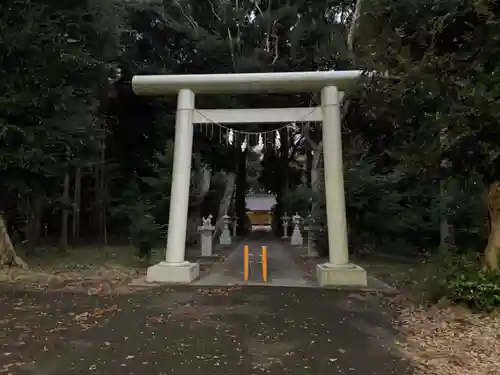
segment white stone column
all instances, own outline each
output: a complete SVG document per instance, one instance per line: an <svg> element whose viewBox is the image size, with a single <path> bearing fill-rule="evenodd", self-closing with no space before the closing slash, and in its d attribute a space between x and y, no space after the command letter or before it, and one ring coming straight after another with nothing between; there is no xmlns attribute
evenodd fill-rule
<svg viewBox="0 0 500 375"><path fill-rule="evenodd" d="M190 184L193 135L192 113L194 108L195 94L190 90L183 89L179 92L178 96L175 129L175 137L172 180L167 244L166 251L166 262L171 263L182 263L185 259L185 246L187 225Z"/></svg>
<svg viewBox="0 0 500 375"><path fill-rule="evenodd" d="M175 128L175 138L169 220L165 261L149 268L146 279L151 282L173 282L188 283L199 276L199 264L185 262L185 246L188 214L193 138L193 125L192 121L195 99L193 91L186 89L181 89L178 94Z"/></svg>
<svg viewBox="0 0 500 375"><path fill-rule="evenodd" d="M327 86L321 92L321 101L323 117L323 141L324 163L325 186L328 236L329 242L329 262L318 266L317 277L320 285L359 285L364 287L367 283L366 272L361 268L349 263L346 213L343 171L341 118L339 98L340 94L336 86Z"/></svg>
<svg viewBox="0 0 500 375"><path fill-rule="evenodd" d="M323 110L323 141L325 186L327 219L327 223L329 242L329 263L336 265L343 265L349 263L348 254L347 225L346 220L345 195L344 187L341 131L341 117L339 104L339 93L336 87L327 87L322 90L321 97L321 102Z"/></svg>

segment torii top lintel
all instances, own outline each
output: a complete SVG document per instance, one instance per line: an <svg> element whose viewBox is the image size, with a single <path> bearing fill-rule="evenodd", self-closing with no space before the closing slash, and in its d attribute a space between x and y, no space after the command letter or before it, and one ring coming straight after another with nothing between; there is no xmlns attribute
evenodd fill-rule
<svg viewBox="0 0 500 375"><path fill-rule="evenodd" d="M243 93L274 93L287 92L291 93L306 92L316 92L328 86L335 86L340 90L344 90L354 83L364 72L358 70L351 70L347 71L315 71L305 72L263 73L217 74L171 75L142 75L134 76L132 80L133 91L138 95L153 96L177 94L182 89L190 89L196 94L220 94Z"/></svg>

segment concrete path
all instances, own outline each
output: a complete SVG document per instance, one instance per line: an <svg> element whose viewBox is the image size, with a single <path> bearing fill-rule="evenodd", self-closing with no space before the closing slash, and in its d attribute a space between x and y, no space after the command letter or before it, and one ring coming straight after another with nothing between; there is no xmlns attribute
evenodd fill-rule
<svg viewBox="0 0 500 375"><path fill-rule="evenodd" d="M195 285L211 286L238 285L259 285L282 286L310 287L314 286L306 277L304 273L295 263L291 256L277 239L269 233L264 232L254 234L248 239L239 244L226 260L226 261L214 267L207 276L195 282ZM261 251L262 246L267 246L268 262L268 279L267 283L263 283L262 274ZM250 276L249 281L244 281L244 244L248 244L249 248L250 268Z"/></svg>
<svg viewBox="0 0 500 375"><path fill-rule="evenodd" d="M2 313L0 321L0 374L23 375L158 375L194 373L198 375L336 375L411 375L412 371L395 346L395 330L391 327L389 311L383 310L380 298L375 295L304 288L232 287L179 287L160 287L134 295L91 296L83 293L27 292L0 290Z"/></svg>

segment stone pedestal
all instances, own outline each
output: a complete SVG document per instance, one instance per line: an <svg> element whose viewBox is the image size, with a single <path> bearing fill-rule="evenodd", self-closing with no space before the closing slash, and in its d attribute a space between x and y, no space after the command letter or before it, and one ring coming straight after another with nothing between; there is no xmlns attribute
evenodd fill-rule
<svg viewBox="0 0 500 375"><path fill-rule="evenodd" d="M296 246L302 246L303 244L303 239L300 228L300 227L302 219L297 213L292 217L293 226L293 230L291 240L291 245Z"/></svg>
<svg viewBox="0 0 500 375"><path fill-rule="evenodd" d="M211 257L213 254L213 246L212 236L215 229L211 222L212 216L213 215L209 215L209 217L202 220L202 225L197 228L200 233L201 251L201 257Z"/></svg>
<svg viewBox="0 0 500 375"><path fill-rule="evenodd" d="M190 283L199 277L200 270L199 268L199 264L187 262L178 263L161 262L148 268L146 278L147 283L179 283L186 284Z"/></svg>
<svg viewBox="0 0 500 375"><path fill-rule="evenodd" d="M237 236L238 218L237 216L233 216L232 219L232 234L233 238L236 238Z"/></svg>
<svg viewBox="0 0 500 375"><path fill-rule="evenodd" d="M284 216L281 217L282 223L283 228L284 232L283 236L280 238L284 239L288 239L289 238L288 233L289 222L290 218L287 214L285 211Z"/></svg>
<svg viewBox="0 0 500 375"><path fill-rule="evenodd" d="M364 269L354 264L336 265L328 263L317 265L316 275L319 286L332 286L330 287L340 286L367 287L367 274Z"/></svg>
<svg viewBox="0 0 500 375"><path fill-rule="evenodd" d="M313 233L315 229L314 222L312 215L309 215L307 219L307 224L304 229L305 230L307 231L307 255L305 255L309 258L316 258L318 257L318 253L315 247L314 242L314 233Z"/></svg>
<svg viewBox="0 0 500 375"><path fill-rule="evenodd" d="M219 239L219 243L222 245L231 245L232 241L230 232L229 227L230 222L230 218L227 214L223 216L223 220L224 222L222 231L221 235Z"/></svg>

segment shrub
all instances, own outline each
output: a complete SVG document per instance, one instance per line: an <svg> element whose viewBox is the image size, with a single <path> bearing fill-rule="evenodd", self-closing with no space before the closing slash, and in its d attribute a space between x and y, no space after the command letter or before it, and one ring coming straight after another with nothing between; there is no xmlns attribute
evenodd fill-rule
<svg viewBox="0 0 500 375"><path fill-rule="evenodd" d="M458 254L455 252L448 251L437 253L428 263L426 270L426 275L424 285L424 295L428 302L436 302L440 300L445 299L453 303L460 303L476 310L489 311L500 307L500 273L483 270L480 262L476 253L469 252Z"/></svg>
<svg viewBox="0 0 500 375"><path fill-rule="evenodd" d="M437 197L438 190L432 182L420 181L405 171L394 170L378 171L374 160L367 157L353 160L346 159L345 178L346 209L348 224L350 250L358 250L369 246L400 254L404 252L414 254L418 249L435 248L439 241L439 201ZM319 252L323 255L327 254L326 212L325 191L324 180L317 198L318 206L314 216L318 227L315 236Z"/></svg>
<svg viewBox="0 0 500 375"><path fill-rule="evenodd" d="M310 214L312 200L315 199L314 194L311 188L306 185L301 184L297 186L294 190L288 192L285 197L283 201L284 205L284 212L287 212L291 217L297 213L304 219Z"/></svg>
<svg viewBox="0 0 500 375"><path fill-rule="evenodd" d="M124 189L122 195L111 211L112 216L123 221L128 224L128 233L130 241L138 250L138 255L142 258L149 258L153 246L163 233L164 226L158 224L153 213L154 209L156 205L146 198L140 193L137 181L133 179Z"/></svg>

